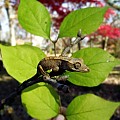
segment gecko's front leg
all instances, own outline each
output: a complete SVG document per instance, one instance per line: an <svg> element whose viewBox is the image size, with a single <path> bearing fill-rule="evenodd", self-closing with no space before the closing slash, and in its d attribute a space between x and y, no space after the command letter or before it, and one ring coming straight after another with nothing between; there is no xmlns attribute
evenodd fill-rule
<svg viewBox="0 0 120 120"><path fill-rule="evenodd" d="M38 68L39 74L40 72L43 76L44 81L45 80L49 80L50 79L50 75L44 71L41 65L38 65Z"/></svg>

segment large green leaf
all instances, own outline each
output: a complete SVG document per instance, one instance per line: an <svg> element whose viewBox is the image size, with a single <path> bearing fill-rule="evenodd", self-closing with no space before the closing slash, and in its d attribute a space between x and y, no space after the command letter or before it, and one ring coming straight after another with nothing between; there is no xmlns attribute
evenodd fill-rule
<svg viewBox="0 0 120 120"><path fill-rule="evenodd" d="M114 102L107 101L101 98L91 94L86 94L88 95L82 95L75 98L70 104L67 109L66 115L67 119L68 120L110 120L110 119L113 114L115 110L120 104L120 102L118 103L117 101L116 103Z"/></svg>
<svg viewBox="0 0 120 120"><path fill-rule="evenodd" d="M107 7L100 8L96 7L90 7L88 8L80 9L70 13L68 16L66 16L61 25L60 28L59 38L64 37L73 37L77 36L77 34L79 30L80 28L81 30L83 35L84 34L89 34L93 32L98 29L98 28L103 21L104 15L107 9Z"/></svg>
<svg viewBox="0 0 120 120"><path fill-rule="evenodd" d="M49 39L50 37L50 25L51 27L50 15L46 9L41 3L36 0L20 0L20 3L18 11L18 18L20 23L24 29L33 34L44 37L44 38Z"/></svg>
<svg viewBox="0 0 120 120"><path fill-rule="evenodd" d="M56 116L59 112L59 97L52 87L48 85L43 83L39 83L39 84L33 86L26 89L25 91L28 91L29 89L29 92L23 92L22 95L22 102L25 106L27 108L27 112L34 118L41 120L47 120Z"/></svg>
<svg viewBox="0 0 120 120"><path fill-rule="evenodd" d="M44 54L39 48L26 45L21 45L23 46L13 46L15 47L8 46L10 47L6 46L1 46L1 50L3 62L6 69L9 74L13 77L20 82L24 82L22 81L26 80L36 74L37 70L37 65L42 58L46 56Z"/></svg>
<svg viewBox="0 0 120 120"><path fill-rule="evenodd" d="M74 84L82 86L96 86L98 85L105 80L105 79L108 75L109 73L118 62L114 57L107 52L99 48L87 48L80 50L73 54L73 57L78 58L83 58L85 64L90 68L90 72L86 73L76 72L66 72L65 74L69 75L69 81L73 83Z"/></svg>

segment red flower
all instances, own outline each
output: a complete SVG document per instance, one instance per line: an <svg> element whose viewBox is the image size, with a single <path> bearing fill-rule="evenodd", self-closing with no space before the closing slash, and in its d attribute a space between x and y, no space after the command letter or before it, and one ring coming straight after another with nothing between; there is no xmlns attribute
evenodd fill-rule
<svg viewBox="0 0 120 120"><path fill-rule="evenodd" d="M106 12L107 13L103 16L107 19L111 18L110 17L110 15L111 15L115 16L116 14L116 13L113 9L109 8Z"/></svg>
<svg viewBox="0 0 120 120"><path fill-rule="evenodd" d="M103 25L101 26L100 26L97 32L98 32L98 34L102 35L104 37L108 37L112 39L116 39L120 38L120 28L116 28L111 26L112 25Z"/></svg>

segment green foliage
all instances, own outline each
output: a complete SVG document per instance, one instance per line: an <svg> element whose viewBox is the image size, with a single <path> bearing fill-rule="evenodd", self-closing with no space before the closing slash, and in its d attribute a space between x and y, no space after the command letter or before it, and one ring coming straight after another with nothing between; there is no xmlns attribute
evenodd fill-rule
<svg viewBox="0 0 120 120"><path fill-rule="evenodd" d="M18 18L20 23L24 29L31 33L36 35L41 36L47 39L50 39L50 25L51 27L50 15L46 9L41 3L36 0L21 0L20 3L18 11Z"/></svg>
<svg viewBox="0 0 120 120"><path fill-rule="evenodd" d="M99 8L97 7L92 7L90 8L86 8L78 10L72 12L66 17L65 18L60 27L60 29L59 38L64 37L74 37L76 36L79 29L81 29L83 34L89 34L95 31L100 25L103 21L103 17L105 13L108 8L108 7ZM50 39L50 24L51 26L50 16L48 12L44 6L39 2L35 0L21 0L18 11L18 18L20 23L24 29L31 33L36 35L41 36L47 39Z"/></svg>
<svg viewBox="0 0 120 120"><path fill-rule="evenodd" d="M78 51L72 55L77 58L83 58L84 62L90 69L90 73L71 72L67 72L64 74L69 75L69 81L76 85L87 86L96 86L103 82L109 73L116 64L120 64L120 61L116 60L115 58L105 51L101 49L97 48L88 48ZM9 74L16 79L21 83L35 75L37 71L37 66L40 60L45 57L45 54L38 48L26 45L10 47L0 45L2 56L3 62L6 69ZM60 104L59 96L50 85L44 83L40 83L32 86L24 90L22 94L22 102L31 116L37 119L44 120L52 118L59 114ZM86 94L88 95L83 95L75 98L70 104L67 109L66 116L68 120L109 120L112 115L114 111L120 103L109 102L91 94ZM94 7L92 8L88 8L77 10L71 13L65 18L60 27L60 32L58 38L65 37L75 37L81 28L82 34L89 34L96 30L102 22L104 14L108 7L98 8ZM18 11L18 18L20 23L24 29L31 33L36 35L41 36L47 39L50 39L50 16L48 12L44 6L36 0L21 0Z"/></svg>
<svg viewBox="0 0 120 120"><path fill-rule="evenodd" d="M106 7L101 8L95 7L90 7L88 8L80 9L70 13L70 14L66 16L61 25L60 28L59 38L64 37L76 37L77 33L79 30L80 28L82 32L82 34L89 34L93 32L98 29L98 28L103 21L103 18L105 17L103 17L105 13L108 8Z"/></svg>
<svg viewBox="0 0 120 120"><path fill-rule="evenodd" d="M120 59L116 59L117 66L118 65L120 65Z"/></svg>
<svg viewBox="0 0 120 120"><path fill-rule="evenodd" d="M115 102L117 103L113 102L107 101L101 98L91 94L85 94L87 95L82 95L75 98L69 105L67 109L66 115L67 119L68 120L110 120L110 118L113 114L115 110L120 104L120 102Z"/></svg>
<svg viewBox="0 0 120 120"><path fill-rule="evenodd" d="M86 73L76 72L68 72L65 74L69 75L69 81L73 83L74 84L82 86L90 86L88 87L96 86L103 82L108 75L111 70L112 70L114 66L118 64L118 61L111 55L107 52L99 48L86 48L81 50L80 50L74 53L73 56L73 57L78 58L83 58L84 61L86 65L90 68L90 72ZM120 65L120 62L119 63Z"/></svg>
<svg viewBox="0 0 120 120"><path fill-rule="evenodd" d="M56 116L59 112L59 97L52 87L48 85L43 83L39 83L39 84L34 85L28 88L23 92L22 97L22 102L27 109L27 112L33 117L40 120L47 120L51 118Z"/></svg>
<svg viewBox="0 0 120 120"><path fill-rule="evenodd" d="M32 77L32 76L36 74L37 70L37 66L40 60L45 57L45 55L39 48L30 46L28 45L22 45L20 46L1 46L1 50L3 62L6 69L9 74L17 80L22 83L23 81L28 79Z"/></svg>

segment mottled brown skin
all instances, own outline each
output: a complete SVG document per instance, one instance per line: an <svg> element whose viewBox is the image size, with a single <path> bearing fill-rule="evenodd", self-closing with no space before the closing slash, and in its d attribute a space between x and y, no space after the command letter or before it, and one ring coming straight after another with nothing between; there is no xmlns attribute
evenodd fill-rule
<svg viewBox="0 0 120 120"><path fill-rule="evenodd" d="M61 56L57 57L51 56L52 57L47 57L41 60L38 65L38 70L39 70L38 72L45 76L47 75L48 77L50 74L50 77L60 75L66 71L67 69L67 71L76 72L89 72L89 68L86 66L81 58L77 58L65 57ZM48 75L46 72L48 70L52 70L52 72Z"/></svg>

